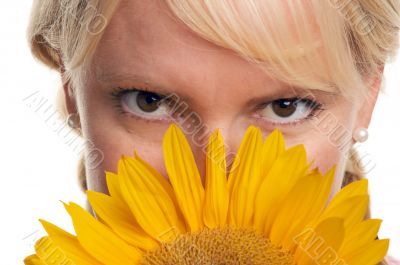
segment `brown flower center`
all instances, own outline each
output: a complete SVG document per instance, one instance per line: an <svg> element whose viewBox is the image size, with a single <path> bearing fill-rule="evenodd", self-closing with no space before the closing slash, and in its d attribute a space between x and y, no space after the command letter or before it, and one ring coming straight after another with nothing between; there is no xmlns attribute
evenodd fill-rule
<svg viewBox="0 0 400 265"><path fill-rule="evenodd" d="M156 250L146 253L141 262L142 265L168 265L194 265L229 265L234 264L263 265L267 264L272 265L285 265L294 264L293 255L288 251L271 243L268 239L251 230L241 229L224 228L222 229L204 229L197 233L180 235L174 240L168 243L164 243Z"/></svg>

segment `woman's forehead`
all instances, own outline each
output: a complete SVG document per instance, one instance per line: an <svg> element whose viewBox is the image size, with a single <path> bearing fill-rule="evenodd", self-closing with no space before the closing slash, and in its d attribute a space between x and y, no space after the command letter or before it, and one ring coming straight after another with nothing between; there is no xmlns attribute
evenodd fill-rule
<svg viewBox="0 0 400 265"><path fill-rule="evenodd" d="M121 2L104 33L95 53L93 64L97 81L110 83L125 80L133 80L139 76L146 77L146 80L157 80L158 88L169 87L192 87L204 92L204 83L211 89L215 88L228 87L232 90L246 82L248 87L283 87L282 83L242 58L230 49L224 48L209 41L194 32L172 13L165 1L153 0L144 1L132 0ZM249 90L248 95L253 94ZM258 90L254 94L260 94Z"/></svg>
<svg viewBox="0 0 400 265"><path fill-rule="evenodd" d="M213 73L220 73L223 77L226 70L231 74L249 74L257 72L265 77L261 71L238 56L230 50L218 46L202 38L192 31L177 19L173 15L162 1L125 1L115 13L98 46L94 59L97 78L103 81L113 81L131 76L146 76L150 79L162 82L163 78L174 76L182 82L191 82L202 81L190 79L194 76L203 79L212 78ZM188 76L189 80L181 80ZM179 80L164 80L166 82ZM183 76L181 70L186 71ZM244 68L247 72L243 73Z"/></svg>
<svg viewBox="0 0 400 265"><path fill-rule="evenodd" d="M221 48L202 38L192 31L177 18L170 11L164 1L152 0L142 1L133 0L129 1L123 1L114 14L110 22L103 35L98 47L98 53L116 53L120 52L129 53L138 58L148 57L160 53L164 53L183 52L188 49L197 50L205 52L213 52L221 50ZM171 50L172 46L180 50Z"/></svg>
<svg viewBox="0 0 400 265"><path fill-rule="evenodd" d="M110 41L113 42L128 35L133 43L140 43L145 46L156 43L162 40L176 41L199 49L214 50L218 49L216 45L210 43L194 32L179 18L171 10L165 0L148 0L144 1L134 0L121 0L102 38L104 42ZM239 24L231 27L241 27L240 24L244 27L248 27L250 32L254 26L263 24L261 27L278 29L276 28L283 28L282 36L290 36L298 39L298 27L296 30L296 18L290 15L290 9L295 7L290 7L285 0L272 0L265 4L260 4L252 9L240 5L240 1L231 1L236 17L229 18L231 22ZM314 32L318 32L318 27L314 19L310 8L303 6L302 13L309 18L307 23L312 24L312 28ZM267 19L271 13L279 13L279 19ZM204 20L215 19L222 14L208 14L211 16ZM259 23L255 23L256 20L252 19L255 13L259 15ZM206 13L216 11L205 7ZM213 26L209 25L209 30L212 30ZM202 0L197 2L201 4ZM183 0L182 3L188 2Z"/></svg>

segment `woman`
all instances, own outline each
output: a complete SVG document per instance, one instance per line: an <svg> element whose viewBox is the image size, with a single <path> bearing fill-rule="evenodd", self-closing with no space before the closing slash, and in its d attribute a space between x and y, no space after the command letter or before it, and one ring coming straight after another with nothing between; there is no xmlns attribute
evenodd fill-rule
<svg viewBox="0 0 400 265"><path fill-rule="evenodd" d="M166 177L162 153L162 136L170 123L178 122L189 139L200 171L204 171L203 139L216 128L220 128L230 154L234 154L247 127L252 124L261 128L264 135L268 135L276 127L284 133L288 146L304 143L310 157L315 158L315 163L324 173L333 163L338 165L331 195L335 194L342 186L362 177L361 164L352 145L367 140L370 119L380 90L384 65L397 52L400 21L400 0L377 1L373 0L349 1L332 0L320 1L187 1L183 0L113 1L34 1L28 34L33 54L48 66L60 72L63 83L60 99L68 123L85 139L93 144L82 161L82 177L84 188L107 193L104 170L116 172L118 160L122 154L131 154L134 149Z"/></svg>

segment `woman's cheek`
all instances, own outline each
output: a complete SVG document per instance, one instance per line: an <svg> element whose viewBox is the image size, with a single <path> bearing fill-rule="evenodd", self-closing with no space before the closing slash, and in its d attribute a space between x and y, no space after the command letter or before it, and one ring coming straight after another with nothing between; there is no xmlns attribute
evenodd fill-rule
<svg viewBox="0 0 400 265"><path fill-rule="evenodd" d="M325 174L334 166L336 166L335 172L335 176L332 188L332 195L339 191L341 187L346 167L346 158L345 151L337 148L337 147L330 143L325 141L321 142L316 141L312 143L306 144L307 155L309 160L314 162L312 167L318 167L321 173Z"/></svg>

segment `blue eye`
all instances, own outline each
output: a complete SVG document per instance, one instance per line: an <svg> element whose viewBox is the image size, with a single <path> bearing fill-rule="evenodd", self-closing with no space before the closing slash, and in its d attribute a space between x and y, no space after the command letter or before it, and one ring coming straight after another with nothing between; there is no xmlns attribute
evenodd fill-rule
<svg viewBox="0 0 400 265"><path fill-rule="evenodd" d="M279 123L283 124L296 122L308 118L313 115L315 111L321 108L321 104L307 99L291 98L281 99L275 100L264 105L263 109L259 112L261 117L271 122L275 123Z"/></svg>
<svg viewBox="0 0 400 265"><path fill-rule="evenodd" d="M163 102L164 96L156 93L141 90L131 89L121 89L113 95L119 99L121 107L123 112L132 114L139 117L146 119L165 119L170 116L168 111L169 109L167 103Z"/></svg>

